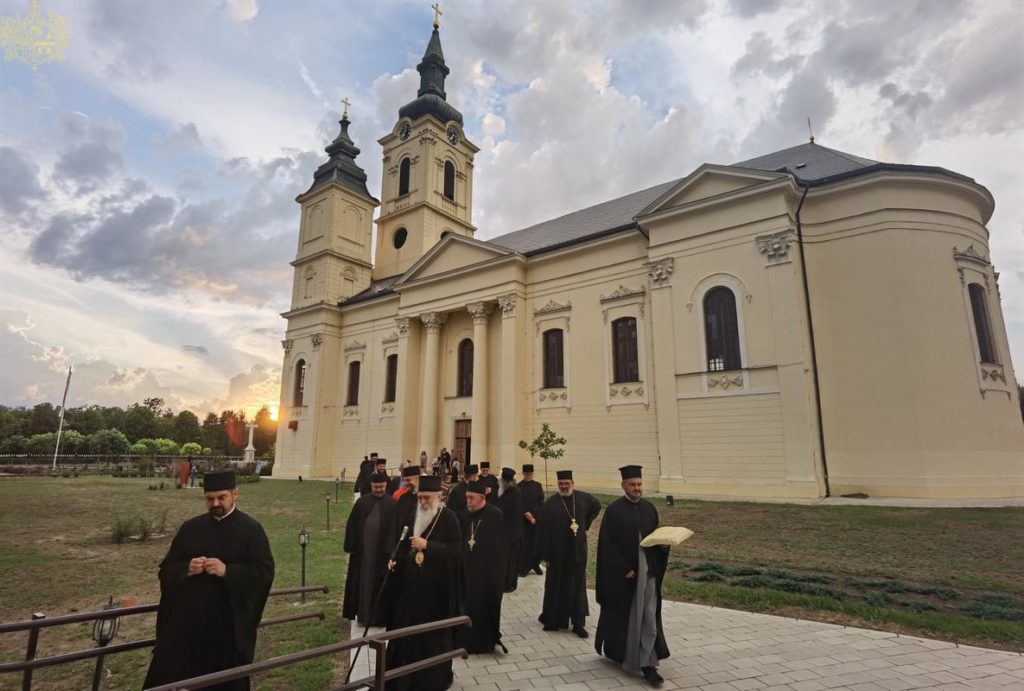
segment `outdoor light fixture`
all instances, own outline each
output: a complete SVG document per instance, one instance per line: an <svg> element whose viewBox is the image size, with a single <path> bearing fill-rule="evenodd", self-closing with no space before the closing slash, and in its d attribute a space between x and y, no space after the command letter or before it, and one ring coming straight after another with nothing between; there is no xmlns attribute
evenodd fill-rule
<svg viewBox="0 0 1024 691"><path fill-rule="evenodd" d="M326 514L326 529L329 533L330 529L330 497L329 493L325 496L327 513Z"/></svg>
<svg viewBox="0 0 1024 691"><path fill-rule="evenodd" d="M306 527L302 527L299 533L299 542L301 549L301 586L305 588L306 582L306 548L310 539L310 532ZM300 602L304 604L305 602L305 592L303 591L300 595Z"/></svg>
<svg viewBox="0 0 1024 691"><path fill-rule="evenodd" d="M336 504L339 500L340 484L341 482L340 477L339 477L335 479L335 483L336 489L335 500Z"/></svg>
<svg viewBox="0 0 1024 691"><path fill-rule="evenodd" d="M94 620L92 636L98 647L103 648L107 646L116 636L119 628L119 617L115 616L105 617ZM97 657L92 686L93 691L98 691L102 672L104 656L101 655ZM114 605L112 596L110 596L108 604L103 607L104 610L110 610L118 608Z"/></svg>
<svg viewBox="0 0 1024 691"><path fill-rule="evenodd" d="M666 504L669 508L670 507L674 506L674 499L673 495L666 495L665 500L666 500Z"/></svg>

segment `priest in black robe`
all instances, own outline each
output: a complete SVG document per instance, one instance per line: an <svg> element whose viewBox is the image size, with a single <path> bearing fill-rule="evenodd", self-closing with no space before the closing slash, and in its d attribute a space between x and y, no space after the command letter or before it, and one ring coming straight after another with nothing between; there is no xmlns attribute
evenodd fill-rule
<svg viewBox="0 0 1024 691"><path fill-rule="evenodd" d="M659 517L654 505L642 498L642 470L640 466L628 465L620 468L624 496L608 506L601 524L597 551L596 594L601 610L595 640L596 651L621 664L628 671L641 673L650 684L658 686L663 680L656 670L658 661L670 656L662 625L662 605L661 588L667 565L669 550L667 546L640 547L640 542L659 526Z"/></svg>
<svg viewBox="0 0 1024 691"><path fill-rule="evenodd" d="M391 495L397 503L397 523L399 532L403 526L409 525L411 530L418 503L417 496L421 479L418 466L410 465L402 470L402 486Z"/></svg>
<svg viewBox="0 0 1024 691"><path fill-rule="evenodd" d="M392 607L387 626L391 630L461 616L463 609L463 583L460 565L461 535L458 519L440 500L440 477L421 477L418 495L418 505L409 539L402 542L394 562L388 563L395 571L395 593L391 600ZM391 641L387 646L386 659L388 670L448 652L455 649L455 630L450 628ZM416 673L387 682L387 691L442 691L450 686L454 678L451 660Z"/></svg>
<svg viewBox="0 0 1024 691"><path fill-rule="evenodd" d="M357 618L363 625L382 626L385 621L384 608L376 603L376 595L386 572L388 556L398 536L396 502L386 494L387 476L374 473L366 479L372 493L358 499L351 510L347 521L344 542L344 550L349 556L343 603L343 617L352 620Z"/></svg>
<svg viewBox="0 0 1024 691"><path fill-rule="evenodd" d="M490 462L484 461L479 463L480 474L479 475L479 480L484 486L487 492L487 503L496 503L498 498L499 483L497 477L491 474L490 469Z"/></svg>
<svg viewBox="0 0 1024 691"><path fill-rule="evenodd" d="M543 607L539 620L546 631L565 629L571 625L573 632L583 639L589 636L584 622L589 612L586 590L586 568L588 553L587 532L601 510L600 502L590 494L575 489L571 470L557 471L558 493L547 499L541 509L536 546L537 557L547 563Z"/></svg>
<svg viewBox="0 0 1024 691"><path fill-rule="evenodd" d="M469 483L477 481L479 470L477 465L466 465L464 479L451 487L446 502L446 506L451 510L455 512L457 516L461 517L467 512L467 488Z"/></svg>
<svg viewBox="0 0 1024 691"><path fill-rule="evenodd" d="M522 535L522 496L514 480L515 472L513 468L504 467L501 472L497 505L504 515L506 526L508 555L506 561L507 565L504 588L504 592L509 593L513 592L517 589L519 572L518 563L518 557Z"/></svg>
<svg viewBox="0 0 1024 691"><path fill-rule="evenodd" d="M377 452L372 452L369 457L365 457L360 464L354 487L354 491L362 496L369 494L371 490L369 480L370 476L375 472L377 464L378 456Z"/></svg>
<svg viewBox="0 0 1024 691"><path fill-rule="evenodd" d="M204 492L208 513L188 520L181 526L159 568L161 594L156 625L156 643L144 687L148 688L251 663L254 657L257 630L274 577L274 561L266 535L259 522L237 509L238 493L233 469L204 473ZM250 689L249 678L207 687L221 691L242 691Z"/></svg>
<svg viewBox="0 0 1024 691"><path fill-rule="evenodd" d="M523 480L517 484L522 496L522 506L523 516L522 521L523 533L518 560L519 577L527 576L531 570L538 575L542 574L538 559L535 554L535 548L537 529L537 519L545 499L545 493L542 485L533 479L534 468L533 464L523 464Z"/></svg>
<svg viewBox="0 0 1024 691"><path fill-rule="evenodd" d="M466 488L467 511L462 515L462 566L465 584L465 612L472 620L471 626L461 628L457 637L458 643L470 653L491 653L500 640L500 620L508 553L505 521L500 509L486 502L485 489L481 483L473 481Z"/></svg>

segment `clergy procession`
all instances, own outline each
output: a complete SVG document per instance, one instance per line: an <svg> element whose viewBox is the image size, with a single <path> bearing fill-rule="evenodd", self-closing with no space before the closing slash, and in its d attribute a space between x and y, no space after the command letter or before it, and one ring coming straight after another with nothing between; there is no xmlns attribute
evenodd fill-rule
<svg viewBox="0 0 1024 691"><path fill-rule="evenodd" d="M472 625L398 639L388 645L386 656L388 670L462 648L472 655L508 652L501 630L502 602L517 589L518 579L534 574L544 576L544 594L537 617L538 627L547 632L565 631L589 639L587 590L588 536L603 507L593 495L575 488L572 470L557 470L557 492L546 498L543 486L533 479L534 465L523 465L520 483L515 469L506 467L496 477L487 462L466 465L456 482L443 463L402 464L400 486L394 488L384 460L371 453L362 464L355 488L360 495L348 519L344 545L349 557L343 615L366 627L381 626L393 630L467 614ZM657 687L662 683L657 664L669 655L661 620L661 588L672 540L662 539L656 507L643 498L642 467L633 464L620 468L623 496L609 506L600 525L596 554L596 591L600 610L594 650ZM433 691L451 687L455 677L449 660L388 683L388 689Z"/></svg>

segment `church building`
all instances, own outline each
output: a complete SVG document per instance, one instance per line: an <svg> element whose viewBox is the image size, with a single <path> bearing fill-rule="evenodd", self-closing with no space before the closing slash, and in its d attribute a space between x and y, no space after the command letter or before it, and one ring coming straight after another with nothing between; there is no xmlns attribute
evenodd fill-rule
<svg viewBox="0 0 1024 691"><path fill-rule="evenodd" d="M391 466L448 448L462 460L518 468L530 458L517 442L533 440L545 422L568 441L558 467L573 468L577 484L592 489L618 488L620 464L643 464L646 489L686 496L814 498L860 492L873 496L970 498L1024 496L1024 430L986 225L995 207L991 192L971 178L939 167L883 163L809 142L730 165L704 164L682 177L497 237L479 239L473 222L474 146L465 135L462 114L445 97L446 65L436 24L418 69L422 79L416 97L399 109L393 129L381 138L383 169L380 201L369 192L346 116L308 190L297 197L301 215L286 336L274 476L353 479L364 455L376 450Z"/></svg>

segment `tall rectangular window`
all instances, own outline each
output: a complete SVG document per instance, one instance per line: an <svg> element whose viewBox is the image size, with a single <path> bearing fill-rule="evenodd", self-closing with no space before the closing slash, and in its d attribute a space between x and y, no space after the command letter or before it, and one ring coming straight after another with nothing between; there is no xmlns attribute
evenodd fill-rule
<svg viewBox="0 0 1024 691"><path fill-rule="evenodd" d="M306 365L304 360L300 359L295 366L295 371L293 393L293 406L297 407L303 405L304 395L304 390L306 371Z"/></svg>
<svg viewBox="0 0 1024 691"><path fill-rule="evenodd" d="M359 393L359 385L361 361L354 361L349 363L348 370L348 388L347 392L346 405L351 406L358 405Z"/></svg>
<svg viewBox="0 0 1024 691"><path fill-rule="evenodd" d="M638 361L637 330L636 318L631 317L623 317L612 322L613 362L613 377L615 383L632 382L640 381Z"/></svg>
<svg viewBox="0 0 1024 691"><path fill-rule="evenodd" d="M706 354L708 371L721 371L742 369L735 296L731 290L725 287L716 287L708 292L703 300Z"/></svg>
<svg viewBox="0 0 1024 691"><path fill-rule="evenodd" d="M398 354L393 354L386 357L386 376L383 403L394 402L396 398L398 359Z"/></svg>
<svg viewBox="0 0 1024 691"><path fill-rule="evenodd" d="M987 296L984 287L976 283L969 283L968 288L980 358L981 362L987 363L998 364L992 331L987 306Z"/></svg>
<svg viewBox="0 0 1024 691"><path fill-rule="evenodd" d="M561 388L565 386L564 379L564 366L563 333L562 329L551 329L544 332L542 338L543 348L544 388Z"/></svg>

